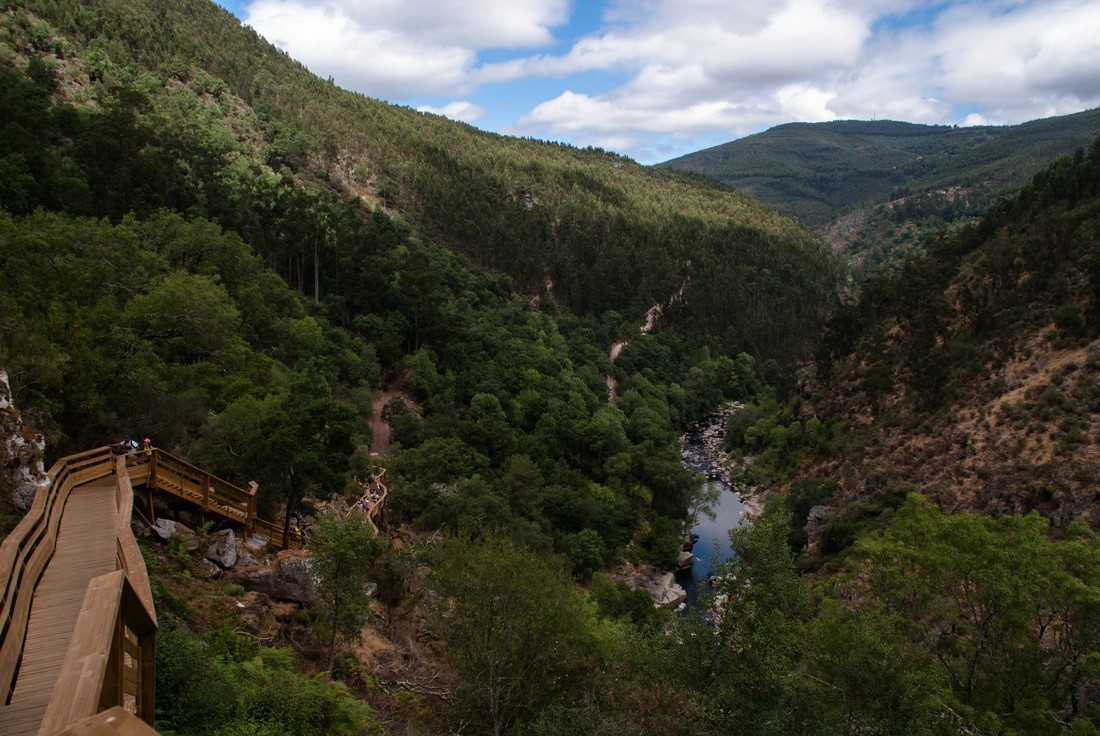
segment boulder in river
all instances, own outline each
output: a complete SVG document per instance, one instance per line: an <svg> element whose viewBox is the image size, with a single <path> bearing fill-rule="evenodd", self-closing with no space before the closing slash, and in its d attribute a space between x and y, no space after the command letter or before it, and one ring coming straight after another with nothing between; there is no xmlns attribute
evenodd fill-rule
<svg viewBox="0 0 1100 736"><path fill-rule="evenodd" d="M656 570L648 566L644 566L625 577L624 581L632 587L644 590L650 594L655 606L667 606L675 608L687 599L687 594L683 587L676 583L674 573Z"/></svg>

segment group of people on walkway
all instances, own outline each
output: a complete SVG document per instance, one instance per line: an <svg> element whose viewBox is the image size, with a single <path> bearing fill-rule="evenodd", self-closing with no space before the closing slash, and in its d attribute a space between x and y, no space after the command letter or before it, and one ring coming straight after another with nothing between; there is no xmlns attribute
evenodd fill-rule
<svg viewBox="0 0 1100 736"><path fill-rule="evenodd" d="M371 510L381 499L383 495L383 488L376 475L372 473L366 482L365 482L356 477L356 481L365 492L356 503L354 508L361 510L369 515Z"/></svg>
<svg viewBox="0 0 1100 736"><path fill-rule="evenodd" d="M140 452L147 454L151 454L153 448L151 439L147 437L140 443L135 439L131 437L128 433L124 439L120 442L118 446L123 454L136 454Z"/></svg>

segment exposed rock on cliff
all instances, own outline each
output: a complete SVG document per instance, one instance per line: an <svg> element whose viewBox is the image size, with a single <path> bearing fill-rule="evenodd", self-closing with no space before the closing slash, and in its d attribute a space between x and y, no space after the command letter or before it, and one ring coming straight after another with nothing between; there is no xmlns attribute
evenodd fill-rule
<svg viewBox="0 0 1100 736"><path fill-rule="evenodd" d="M43 464L45 444L41 433L24 425L20 413L12 403L9 379L6 371L0 368L0 491L10 497L13 504L19 511L26 511L30 506L39 487L49 484L49 480Z"/></svg>

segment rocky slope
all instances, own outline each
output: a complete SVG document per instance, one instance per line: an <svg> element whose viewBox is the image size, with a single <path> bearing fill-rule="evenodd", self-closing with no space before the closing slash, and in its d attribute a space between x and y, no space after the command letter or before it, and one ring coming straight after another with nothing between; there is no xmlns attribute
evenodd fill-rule
<svg viewBox="0 0 1100 736"><path fill-rule="evenodd" d="M24 425L21 414L12 402L8 373L0 367L0 494L5 500L9 500L16 510L23 512L29 508L38 488L49 483L43 464L45 445L42 433Z"/></svg>

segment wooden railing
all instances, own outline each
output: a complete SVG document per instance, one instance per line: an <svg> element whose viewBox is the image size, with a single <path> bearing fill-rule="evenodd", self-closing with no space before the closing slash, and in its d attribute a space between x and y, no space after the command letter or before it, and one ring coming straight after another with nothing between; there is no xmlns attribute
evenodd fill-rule
<svg viewBox="0 0 1100 736"><path fill-rule="evenodd" d="M255 486L248 490L236 486L180 458L160 449L154 449L147 453L141 452L125 456L131 479L136 482L140 479L144 483L189 501L200 508L205 513L214 513L235 521L247 524L255 515Z"/></svg>
<svg viewBox="0 0 1100 736"><path fill-rule="evenodd" d="M245 534L261 533L276 546L284 546L283 526L259 518L256 513L256 496L258 485L251 481L245 490L159 448L126 455L127 472L132 482L179 497L199 507L204 514L213 513L240 524ZM303 540L292 534L286 546L301 547Z"/></svg>
<svg viewBox="0 0 1100 736"><path fill-rule="evenodd" d="M7 701L11 694L26 634L34 590L55 549L62 512L70 493L75 486L111 474L115 466L110 448L98 448L94 450L60 459L48 472L51 482L48 488L37 493L29 511L0 546L0 674L0 703Z"/></svg>
<svg viewBox="0 0 1100 736"><path fill-rule="evenodd" d="M283 545L283 528L256 517L256 483L244 490L162 450L120 456L113 447L104 447L61 459L49 470L50 486L39 490L28 512L0 547L0 706L11 698L25 644L34 591L55 552L63 510L75 486L115 475L115 514L102 533L113 535L117 553L115 571L92 578L87 584L76 626L68 642L56 642L66 653L39 728L39 734L74 733L112 733L126 723L127 733L152 733L155 705L155 649L157 622L146 566L130 527L134 506L134 485L141 485L186 499L208 513L215 513L242 524L246 533L261 532L277 545ZM144 731L135 728L136 720L129 713L150 725Z"/></svg>
<svg viewBox="0 0 1100 736"><path fill-rule="evenodd" d="M147 571L129 523L134 498L123 458L116 458L111 449L106 447L61 459L49 472L50 486L38 492L27 515L0 546L0 584L4 625L0 645L0 684L5 702L11 694L22 653L35 588L55 550L62 512L74 487L116 473L116 522L103 533L114 535L118 551L116 571L92 579L87 586L76 627L69 641L57 643L67 651L38 732L49 735L113 706L120 706L152 725L154 717L155 689L155 645L156 619Z"/></svg>
<svg viewBox="0 0 1100 736"><path fill-rule="evenodd" d="M59 676L39 730L39 734L53 734L110 707L119 706L152 725L154 716L155 658L155 641L156 623L127 578L126 571L120 570L91 579Z"/></svg>
<svg viewBox="0 0 1100 736"><path fill-rule="evenodd" d="M383 468L380 472L371 475L369 481L363 481L358 478L355 479L362 491L360 497L354 505L349 508L345 518L357 509L366 514L368 522L376 534L381 534L377 522L381 517L388 494L388 489L384 483L386 469Z"/></svg>

